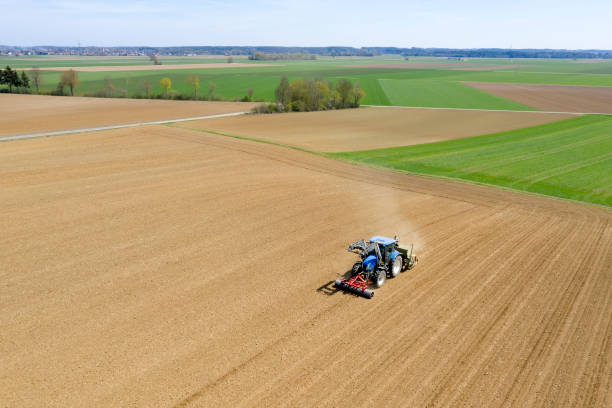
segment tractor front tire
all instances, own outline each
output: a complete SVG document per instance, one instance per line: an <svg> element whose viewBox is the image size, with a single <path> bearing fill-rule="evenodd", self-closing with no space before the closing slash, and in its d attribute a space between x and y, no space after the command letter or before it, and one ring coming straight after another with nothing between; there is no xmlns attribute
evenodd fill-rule
<svg viewBox="0 0 612 408"><path fill-rule="evenodd" d="M390 273L393 278L399 275L402 270L403 262L401 255L397 255L394 259L391 266L391 273Z"/></svg>
<svg viewBox="0 0 612 408"><path fill-rule="evenodd" d="M358 275L361 271L362 264L360 263L362 262L358 262L354 264L351 271L351 275L354 276Z"/></svg>
<svg viewBox="0 0 612 408"><path fill-rule="evenodd" d="M386 280L386 271L382 269L379 270L374 282L376 287L379 288L383 286Z"/></svg>

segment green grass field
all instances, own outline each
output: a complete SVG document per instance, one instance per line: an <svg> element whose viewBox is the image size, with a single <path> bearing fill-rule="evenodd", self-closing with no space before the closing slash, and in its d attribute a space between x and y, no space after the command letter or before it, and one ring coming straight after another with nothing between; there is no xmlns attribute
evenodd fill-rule
<svg viewBox="0 0 612 408"><path fill-rule="evenodd" d="M436 143L396 148L328 154L333 157L379 167L385 167L407 172L455 178L570 199L612 206L612 115L587 115L571 119L539 126L494 134Z"/></svg>
<svg viewBox="0 0 612 408"><path fill-rule="evenodd" d="M225 57L213 58L191 57L161 57L162 62L167 65L185 65L185 69L172 69L155 71L79 72L81 84L76 88L77 95L93 95L103 88L105 76L111 78L119 96L136 97L144 94L144 81L149 82L154 93L161 94L160 79L167 76L172 80L172 89L184 95L191 95L192 91L186 83L187 77L194 74L200 77L201 84L200 95L208 94L208 82L216 83L216 93L226 101L243 97L249 89L254 89L254 98L269 101L274 100L274 90L283 75L291 80L317 78L333 81L343 78L348 78L360 84L367 94L362 104L409 106L525 110L532 108L475 89L460 83L467 81L573 85L612 86L612 61L590 62L567 60L515 59L472 59L462 62L441 61L435 58L411 58L408 62L397 56L384 56L371 58L320 58L314 61L287 61L269 62L276 66L261 66L255 62L253 67L215 68L211 69L189 68L190 64L225 62ZM32 67L118 65L147 65L151 62L145 57L64 57L58 60L51 57L0 57L0 66L10 65L18 69ZM42 92L49 92L56 88L61 71L44 71ZM380 68L367 68L366 64L405 64L407 69ZM510 66L501 70L467 71L455 70L461 67L476 67L489 68L506 65ZM443 62L451 65L427 68L417 65L426 62ZM236 62L245 62L245 57L235 57Z"/></svg>

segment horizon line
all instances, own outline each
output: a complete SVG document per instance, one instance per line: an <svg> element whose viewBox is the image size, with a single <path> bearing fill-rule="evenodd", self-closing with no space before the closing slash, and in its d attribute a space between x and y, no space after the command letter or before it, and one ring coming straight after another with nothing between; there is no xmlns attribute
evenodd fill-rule
<svg viewBox="0 0 612 408"><path fill-rule="evenodd" d="M360 46L360 47L344 45L305 46L291 45L202 45L165 45L161 46L147 45L53 45L49 44L31 45L18 45L0 44L0 47L27 48L57 47L66 48L195 48L199 47L224 48L230 47L237 48L257 48L261 47L278 48L339 48L362 49L374 49L378 48L403 49L455 50L497 50L520 51L528 51L532 50L537 51L595 51L612 52L612 49L586 48L579 48L575 49L567 48L523 48L501 47L431 47L413 46L409 47L387 46Z"/></svg>

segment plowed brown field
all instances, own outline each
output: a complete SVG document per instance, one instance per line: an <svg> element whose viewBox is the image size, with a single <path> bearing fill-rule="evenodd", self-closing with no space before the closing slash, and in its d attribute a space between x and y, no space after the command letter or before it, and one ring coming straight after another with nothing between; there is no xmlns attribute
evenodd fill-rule
<svg viewBox="0 0 612 408"><path fill-rule="evenodd" d="M212 130L228 134L250 137L325 152L349 151L401 146L433 142L475 136L537 125L565 119L572 115L534 113L529 112L471 111L432 109L416 109L371 107L356 109L276 115L251 115L240 117L207 119L202 121L191 121L183 126Z"/></svg>
<svg viewBox="0 0 612 408"><path fill-rule="evenodd" d="M0 112L2 123L0 127L0 136L4 136L104 126L123 124L204 116L243 111L248 111L257 104L250 103L220 102L184 101L118 99L108 98L62 97L32 95L0 94Z"/></svg>
<svg viewBox="0 0 612 408"><path fill-rule="evenodd" d="M0 274L0 400L3 406L33 407L74 406L347 406L603 407L612 404L612 211L483 187L377 171L279 147L162 126L146 127L0 143L0 239L2 250ZM422 261L416 268L386 282L371 301L332 291L330 283L350 267L354 259L344 248L353 240L374 234L396 234L416 244Z"/></svg>
<svg viewBox="0 0 612 408"><path fill-rule="evenodd" d="M512 100L531 107L546 111L612 114L612 87L584 86L573 86L530 84L496 83L472 82L464 82L468 85L504 98Z"/></svg>

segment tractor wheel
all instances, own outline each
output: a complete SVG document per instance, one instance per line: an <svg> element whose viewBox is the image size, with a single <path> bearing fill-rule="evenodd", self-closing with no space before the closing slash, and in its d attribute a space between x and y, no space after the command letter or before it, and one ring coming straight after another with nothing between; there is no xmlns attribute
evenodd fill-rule
<svg viewBox="0 0 612 408"><path fill-rule="evenodd" d="M377 288L380 288L384 283L386 279L386 271L382 269L381 268L378 272L376 279L375 277L375 282L374 282Z"/></svg>
<svg viewBox="0 0 612 408"><path fill-rule="evenodd" d="M397 255L394 259L391 266L391 277L395 277L399 275L402 269L403 263L403 261L401 255Z"/></svg>
<svg viewBox="0 0 612 408"><path fill-rule="evenodd" d="M361 270L362 265L361 262L358 262L353 265L351 273L353 277L359 274Z"/></svg>

